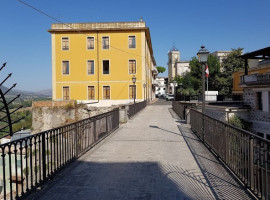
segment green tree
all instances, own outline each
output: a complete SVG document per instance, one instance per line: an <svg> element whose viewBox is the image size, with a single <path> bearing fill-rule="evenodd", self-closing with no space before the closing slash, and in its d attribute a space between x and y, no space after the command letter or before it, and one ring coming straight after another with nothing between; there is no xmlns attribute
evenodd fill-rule
<svg viewBox="0 0 270 200"><path fill-rule="evenodd" d="M211 92L211 90L214 91L219 91L219 88L216 86L218 85L216 79L217 81L217 78L220 72L220 63L217 57L210 54L207 61L209 72L208 83L208 87Z"/></svg>
<svg viewBox="0 0 270 200"><path fill-rule="evenodd" d="M162 73L166 71L166 68L161 66L157 66L156 68L157 68L158 73Z"/></svg>
<svg viewBox="0 0 270 200"><path fill-rule="evenodd" d="M202 65L198 60L196 57L193 57L190 62L190 72L185 73L184 76L180 77L179 76L175 77L175 79L178 83L178 84L182 83L182 88L181 93L187 95L196 95L201 93L202 89ZM215 79L218 74L219 74L220 68L220 64L217 58L218 57L212 56L214 55L209 55L208 60L208 65L210 74L208 82L209 82L209 90L219 90L216 86Z"/></svg>
<svg viewBox="0 0 270 200"><path fill-rule="evenodd" d="M244 68L244 59L243 59L239 57L242 53L243 48L238 48L236 49L232 49L232 52L227 55L223 60L222 65L221 63L221 68L220 72L216 78L216 82L215 83L217 87L218 89L219 87L219 94L230 94L232 93L233 83L233 74L234 72Z"/></svg>

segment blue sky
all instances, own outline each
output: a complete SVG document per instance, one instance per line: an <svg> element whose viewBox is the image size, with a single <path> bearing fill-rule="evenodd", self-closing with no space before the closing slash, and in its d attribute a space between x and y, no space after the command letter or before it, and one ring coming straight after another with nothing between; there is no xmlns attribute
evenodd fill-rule
<svg viewBox="0 0 270 200"><path fill-rule="evenodd" d="M269 10L270 4L270 0L165 0L100 0L96 1L90 0L24 0L25 2L66 23L75 22L103 22L126 21L139 21L141 16L150 30L155 59L158 65L167 67L167 54L173 44L181 51L181 60L188 60L196 54L203 43L210 52L218 50L229 50L233 48L243 47L245 52L247 52L270 46L270 14ZM51 40L50 35L47 31L55 21L27 7L16 0L0 0L0 25L1 29L0 38L0 65L5 62L8 63L6 69L0 72L0 78L13 71L13 78L6 84L18 83L17 89L33 91L51 88ZM167 72L160 75L167 76Z"/></svg>

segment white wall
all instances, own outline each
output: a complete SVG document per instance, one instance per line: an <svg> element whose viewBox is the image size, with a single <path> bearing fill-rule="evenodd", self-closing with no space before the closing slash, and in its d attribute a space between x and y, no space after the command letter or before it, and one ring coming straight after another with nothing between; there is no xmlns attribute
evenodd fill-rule
<svg viewBox="0 0 270 200"><path fill-rule="evenodd" d="M179 76L183 76L185 74L183 73L190 72L189 63L190 62L178 62L174 65L176 65L176 69L175 67L176 73L175 71L176 76L179 75Z"/></svg>

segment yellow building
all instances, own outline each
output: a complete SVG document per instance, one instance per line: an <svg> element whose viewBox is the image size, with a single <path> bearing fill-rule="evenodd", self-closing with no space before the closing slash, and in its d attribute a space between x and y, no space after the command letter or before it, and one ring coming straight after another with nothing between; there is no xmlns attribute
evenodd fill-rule
<svg viewBox="0 0 270 200"><path fill-rule="evenodd" d="M118 104L127 103L133 100L135 91L136 101L141 101L145 99L149 101L154 98L154 78L157 73L149 29L143 21L135 22L96 23L52 24L50 31L52 43L52 80L53 100L81 100L85 102L94 102L114 104ZM135 90L132 80L134 76L136 77Z"/></svg>
<svg viewBox="0 0 270 200"><path fill-rule="evenodd" d="M247 74L248 75L255 75L253 76L263 74L270 73L270 64L269 60L264 61L256 60L248 60L248 64L249 68ZM235 72L233 74L233 93L236 94L243 94L243 89L244 89L243 85L244 80L245 72L244 70L239 70L241 71ZM252 81L251 79L250 81Z"/></svg>

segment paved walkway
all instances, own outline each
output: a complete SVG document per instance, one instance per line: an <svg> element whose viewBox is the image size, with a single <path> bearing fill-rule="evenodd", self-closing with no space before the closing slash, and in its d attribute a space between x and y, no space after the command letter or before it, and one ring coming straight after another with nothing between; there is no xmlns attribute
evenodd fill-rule
<svg viewBox="0 0 270 200"><path fill-rule="evenodd" d="M187 125L183 124L172 110L170 105L161 105L160 101L152 105L148 106L127 123L122 126L97 146L64 170L42 189L30 197L30 199L53 200L79 200L93 199L96 200L167 200L196 199L204 200L219 199L250 199L243 189L190 131Z"/></svg>

